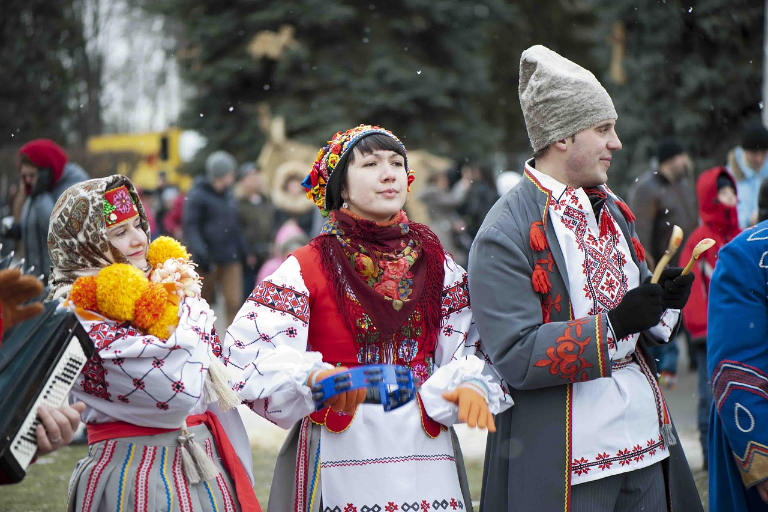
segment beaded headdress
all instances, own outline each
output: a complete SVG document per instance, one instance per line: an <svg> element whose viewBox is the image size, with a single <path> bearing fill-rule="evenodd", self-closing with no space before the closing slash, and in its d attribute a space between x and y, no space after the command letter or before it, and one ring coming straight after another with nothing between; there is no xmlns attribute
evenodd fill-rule
<svg viewBox="0 0 768 512"><path fill-rule="evenodd" d="M326 187L334 171L342 160L349 154L360 140L370 135L377 134L382 134L392 138L402 147L404 153L406 153L406 148L398 138L391 132L378 126L366 125L360 125L343 132L337 132L329 142L319 152L310 172L301 185L307 190L307 198L313 201L320 210L325 213L330 205L326 205ZM406 155L405 162L405 168L408 175L408 186L414 181L413 171L409 168Z"/></svg>

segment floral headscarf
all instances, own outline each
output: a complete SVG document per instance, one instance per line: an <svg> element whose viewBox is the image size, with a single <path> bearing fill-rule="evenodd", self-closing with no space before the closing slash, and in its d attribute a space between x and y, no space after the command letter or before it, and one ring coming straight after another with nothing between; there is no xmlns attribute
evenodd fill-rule
<svg viewBox="0 0 768 512"><path fill-rule="evenodd" d="M104 207L105 193L125 185L133 203L138 211L142 228L150 241L150 230L145 211L135 187L127 177L120 175L114 175L109 177L85 181L74 185L66 190L56 203L50 218L48 238L48 248L52 265L52 271L50 277L50 292L46 300L62 298L68 295L72 285L77 278L86 275L96 275L101 269L114 263L129 263L120 251L110 244L107 238Z"/></svg>

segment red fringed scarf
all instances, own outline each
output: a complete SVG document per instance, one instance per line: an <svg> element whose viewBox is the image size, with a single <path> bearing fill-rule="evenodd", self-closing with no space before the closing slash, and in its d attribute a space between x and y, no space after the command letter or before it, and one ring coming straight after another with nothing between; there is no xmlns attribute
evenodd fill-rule
<svg viewBox="0 0 768 512"><path fill-rule="evenodd" d="M402 342L407 339L416 341L430 353L434 353L440 322L440 300L444 277L444 252L437 236L426 226L410 222L402 211L390 222L383 224L362 219L343 209L331 212L323 227L321 234L310 242L320 251L322 270L335 298L339 313L345 320L356 342L361 345L361 365L387 361L395 362ZM354 297L350 297L346 290L352 290Z"/></svg>

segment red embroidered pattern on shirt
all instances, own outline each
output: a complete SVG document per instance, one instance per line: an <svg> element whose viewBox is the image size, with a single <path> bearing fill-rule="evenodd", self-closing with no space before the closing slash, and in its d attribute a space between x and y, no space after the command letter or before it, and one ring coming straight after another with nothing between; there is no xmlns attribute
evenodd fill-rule
<svg viewBox="0 0 768 512"><path fill-rule="evenodd" d="M408 502L397 502L389 501L383 504L373 503L361 505L356 505L348 502L342 510L338 506L333 508L327 506L322 509L322 512L403 512L419 512L449 510L464 510L465 508L463 501L457 498L441 499L437 499Z"/></svg>
<svg viewBox="0 0 768 512"><path fill-rule="evenodd" d="M597 237L587 229L587 215L578 204L578 209L567 205L564 211L561 220L565 227L574 233L579 249L584 252L584 261L582 265L582 270L587 279L583 291L585 297L593 301L593 307L588 314L593 315L614 309L621 301L628 289L628 279L623 269L628 261L626 255L619 249L619 236L611 232L605 236ZM609 211L605 210L609 214L601 216L604 222L616 223ZM618 233L619 229L613 230Z"/></svg>
<svg viewBox="0 0 768 512"><path fill-rule="evenodd" d="M373 458L371 459L350 459L331 461L322 461L321 468L345 467L352 466L360 466L414 462L425 462L446 461L455 462L454 455L445 453L447 454L434 454L432 455L420 454Z"/></svg>
<svg viewBox="0 0 768 512"><path fill-rule="evenodd" d="M567 187L564 194L560 196L560 199L556 199L550 195L548 206L555 211L560 211L567 207L569 200L573 203L575 198L575 204L578 204L578 198L575 193L575 190L570 187Z"/></svg>
<svg viewBox="0 0 768 512"><path fill-rule="evenodd" d="M651 457L666 449L665 444L661 435L656 439L649 439L644 447L638 444L633 447L618 450L615 456L605 453L597 454L594 461L583 457L578 459L574 459L571 464L571 471L579 476L588 474L590 470L597 468L602 471L609 470L615 464L621 466L625 466L643 461L646 456Z"/></svg>
<svg viewBox="0 0 768 512"><path fill-rule="evenodd" d="M442 294L441 312L441 316L445 317L451 314L467 307L470 305L467 280L467 274L464 273L462 281L456 283L450 287L445 289Z"/></svg>
<svg viewBox="0 0 768 512"><path fill-rule="evenodd" d="M83 378L82 383L83 391L88 394L109 401L113 401L109 392L106 377L108 370L104 368L102 359L96 351L91 358L86 363L81 373Z"/></svg>
<svg viewBox="0 0 768 512"><path fill-rule="evenodd" d="M276 285L268 281L262 281L255 288L247 300L264 306L273 310L278 311L282 314L288 314L292 316L306 324L308 323L310 310L309 305L308 296L290 288Z"/></svg>
<svg viewBox="0 0 768 512"><path fill-rule="evenodd" d="M567 322L563 335L557 338L554 347L548 347L546 353L548 358L542 359L533 364L537 367L549 367L550 375L557 375L573 383L588 380L587 370L594 366L581 357L592 338L589 336L582 340L577 339L582 337L582 326L588 323L588 319L577 319ZM576 336L571 335L574 328Z"/></svg>
<svg viewBox="0 0 768 512"><path fill-rule="evenodd" d="M205 332L202 328L196 326L192 326L192 331L196 333L199 337L201 341L211 346L212 352L215 357L220 358L222 351L222 344L219 336L214 325L211 329L210 333Z"/></svg>

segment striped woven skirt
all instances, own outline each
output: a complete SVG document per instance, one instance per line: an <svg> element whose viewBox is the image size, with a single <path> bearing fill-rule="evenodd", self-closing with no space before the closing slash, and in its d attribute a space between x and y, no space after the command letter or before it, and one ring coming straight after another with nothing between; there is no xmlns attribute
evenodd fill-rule
<svg viewBox="0 0 768 512"><path fill-rule="evenodd" d="M188 428L217 466L220 472L214 480L189 485L183 470L181 448L177 443L178 431L148 436L129 437L98 442L90 445L88 455L77 464L70 480L68 500L68 511L159 511L176 512L201 511L232 512L241 510L230 477L222 466L212 437L205 424Z"/></svg>

